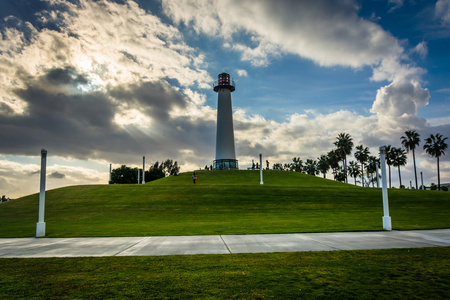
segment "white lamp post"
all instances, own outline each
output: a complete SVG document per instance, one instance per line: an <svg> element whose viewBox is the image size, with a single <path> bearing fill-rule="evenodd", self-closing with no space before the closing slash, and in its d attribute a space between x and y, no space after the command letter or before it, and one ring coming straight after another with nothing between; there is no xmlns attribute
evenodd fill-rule
<svg viewBox="0 0 450 300"><path fill-rule="evenodd" d="M145 184L145 156L143 156L143 171L142 180L142 184Z"/></svg>
<svg viewBox="0 0 450 300"><path fill-rule="evenodd" d="M45 194L46 172L46 164L47 152L44 148L41 151L41 163L40 184L39 207L39 216L37 225L36 230L36 237L41 237L45 236L46 226L45 221L44 223L45 201Z"/></svg>
<svg viewBox="0 0 450 300"><path fill-rule="evenodd" d="M259 163L260 169L260 183L261 185L265 184L263 182L263 174L262 159L262 154L258 155L260 156L260 165Z"/></svg>
<svg viewBox="0 0 450 300"><path fill-rule="evenodd" d="M112 177L112 164L110 164L109 173L109 184L113 184Z"/></svg>
<svg viewBox="0 0 450 300"><path fill-rule="evenodd" d="M384 212L383 221L383 229L388 230L392 230L391 219L389 215L388 193L387 189L386 174L386 167L385 156L386 154L385 147L380 147L380 154L382 178L382 186L383 208Z"/></svg>

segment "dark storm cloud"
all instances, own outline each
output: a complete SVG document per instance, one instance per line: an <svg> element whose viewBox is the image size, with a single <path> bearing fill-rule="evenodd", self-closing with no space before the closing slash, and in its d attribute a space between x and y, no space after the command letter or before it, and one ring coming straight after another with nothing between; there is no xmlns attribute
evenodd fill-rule
<svg viewBox="0 0 450 300"><path fill-rule="evenodd" d="M84 159L96 159L101 158L119 162L144 153L149 153L161 159L170 157L176 160L180 150L196 148L201 156L214 137L214 122L194 122L188 117L170 117L170 111L175 108L184 108L187 101L183 95L164 81L146 82L114 88L106 92L82 92L76 88L81 84L88 84L88 78L82 74L78 74L72 67L49 69L46 74L33 80L28 80L26 88L15 91L16 96L27 103L26 111L21 115L11 113L11 108L4 104L0 109L3 113L0 119L0 152L5 154L24 155L35 155L38 149L45 147L54 155ZM115 121L115 115L125 109L136 109L151 119L151 128L146 132L141 128L131 125L118 126Z"/></svg>
<svg viewBox="0 0 450 300"><path fill-rule="evenodd" d="M13 110L10 106L5 103L0 103L0 115L8 115L13 114L14 111Z"/></svg>
<svg viewBox="0 0 450 300"><path fill-rule="evenodd" d="M148 82L126 86L119 86L109 91L109 94L120 103L124 103L128 108L134 108L145 115L150 117L152 125L147 134L154 139L148 143L147 148L153 152L153 157L157 152L156 158L170 157L176 159L181 156L180 151L189 149L195 151L195 157L190 160L195 160L199 157L212 157L215 138L215 122L204 120L196 117L195 122L191 117L183 116L171 117L170 112L175 108L186 110L187 98L163 80L158 82ZM141 143L149 139L145 134L138 140ZM132 136L137 136L135 131ZM138 128L132 128L137 132Z"/></svg>
<svg viewBox="0 0 450 300"><path fill-rule="evenodd" d="M252 141L246 140L242 140L244 141L239 141L239 142L236 146L236 152L241 156L250 156L248 157L256 156L260 153L264 153L264 155L269 156L276 155L277 153L277 147L274 143L266 144L268 145L263 145L260 143L252 143Z"/></svg>
<svg viewBox="0 0 450 300"><path fill-rule="evenodd" d="M106 149L114 138L126 138L112 122L114 115L114 106L105 95L98 93L92 93L84 95L73 95L61 93L56 94L49 92L39 85L34 85L15 93L28 104L25 115L12 115L1 118L0 123L1 130L0 135L2 142L0 147L3 153L30 155L35 152L36 148L45 147L62 156L69 156L82 157L86 155L90 155L97 150Z"/></svg>
<svg viewBox="0 0 450 300"><path fill-rule="evenodd" d="M50 70L45 76L45 78L48 82L50 84L57 84L55 85L65 84L63 85L71 84L75 86L78 84L88 84L88 80L85 76L81 74L77 74L76 70L72 67L68 66L64 68L58 68Z"/></svg>
<svg viewBox="0 0 450 300"><path fill-rule="evenodd" d="M63 174L58 172L54 172L50 174L49 173L48 178L57 179L61 179L65 178L65 174Z"/></svg>
<svg viewBox="0 0 450 300"><path fill-rule="evenodd" d="M28 176L32 176L39 175L40 174L40 170L39 170L32 172L28 173Z"/></svg>
<svg viewBox="0 0 450 300"><path fill-rule="evenodd" d="M176 90L165 81L160 81L158 82L145 82L137 84L133 84L128 86L121 86L115 87L109 91L109 94L120 102L125 103L131 107L139 108L139 110L147 115L157 119L160 121L166 121L169 116L169 112L172 108L177 107L183 108L186 104L184 97Z"/></svg>

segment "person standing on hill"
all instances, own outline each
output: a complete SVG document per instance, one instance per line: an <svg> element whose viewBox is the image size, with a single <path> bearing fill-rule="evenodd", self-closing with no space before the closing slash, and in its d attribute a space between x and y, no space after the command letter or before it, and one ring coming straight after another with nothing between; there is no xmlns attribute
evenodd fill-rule
<svg viewBox="0 0 450 300"><path fill-rule="evenodd" d="M197 174L196 176L195 172L193 172L192 179L193 179L193 183L195 184L197 179Z"/></svg>

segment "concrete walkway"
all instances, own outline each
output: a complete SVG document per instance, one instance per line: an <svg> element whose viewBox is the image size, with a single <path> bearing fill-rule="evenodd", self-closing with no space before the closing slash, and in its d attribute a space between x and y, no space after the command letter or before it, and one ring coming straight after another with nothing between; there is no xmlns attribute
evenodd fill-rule
<svg viewBox="0 0 450 300"><path fill-rule="evenodd" d="M440 230L387 231L377 232L311 233L289 234L235 235L187 236L116 237L90 238L0 238L0 258L73 257L126 256L188 255L199 254L261 253L278 252L321 251L372 249L430 247L450 247L450 228Z"/></svg>

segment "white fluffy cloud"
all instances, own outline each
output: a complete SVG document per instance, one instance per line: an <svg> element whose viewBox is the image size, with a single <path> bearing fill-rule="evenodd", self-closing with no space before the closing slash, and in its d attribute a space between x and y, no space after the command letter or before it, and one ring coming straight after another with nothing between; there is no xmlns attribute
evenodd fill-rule
<svg viewBox="0 0 450 300"><path fill-rule="evenodd" d="M428 54L428 47L426 42L424 41L423 41L418 44L412 49L412 53L414 53L418 54L421 58L425 58Z"/></svg>
<svg viewBox="0 0 450 300"><path fill-rule="evenodd" d="M423 89L418 82L410 81L393 81L390 85L383 87L378 90L376 98L371 111L377 114L380 125L379 127L402 132L403 127L398 127L403 124L407 124L414 129L424 128L426 120L417 116L418 110L428 104L430 93L428 89Z"/></svg>
<svg viewBox="0 0 450 300"><path fill-rule="evenodd" d="M237 110L234 116L235 128L235 132L237 143L237 151L240 157L242 165L247 164L248 165L257 153L264 153L268 158L279 160L276 162L288 162L295 156L299 156L305 159L310 158L316 159L320 154L324 154L334 148L333 142L335 141L338 134L342 132L349 132L355 140L355 143L363 143L369 146L377 146L369 138L365 138L362 134L364 132L372 132L377 125L377 120L375 116L365 117L349 111L339 111L329 114L324 114L314 111L308 111L302 114L295 113L281 123L269 120L257 115L250 117L243 110Z"/></svg>
<svg viewBox="0 0 450 300"><path fill-rule="evenodd" d="M247 71L242 69L238 69L237 71L236 69L236 74L237 72L238 76L243 77L247 77L248 75Z"/></svg>
<svg viewBox="0 0 450 300"><path fill-rule="evenodd" d="M251 47L238 43L233 45L233 49L242 52L242 60L251 60L254 65L264 65L269 57L285 52L293 53L305 58L310 59L322 66L344 65L357 68L366 65L372 65L377 64L387 57L398 57L403 51L396 38L376 24L360 18L357 14L357 5L352 1L343 0L337 1L320 0L302 1L285 1L281 2L240 0L208 1L201 2L189 0L177 1L163 0L163 7L166 13L177 23L184 23L192 26L198 32L213 36L221 36L227 40L232 40L234 34L240 31L250 34L253 42L256 46Z"/></svg>

